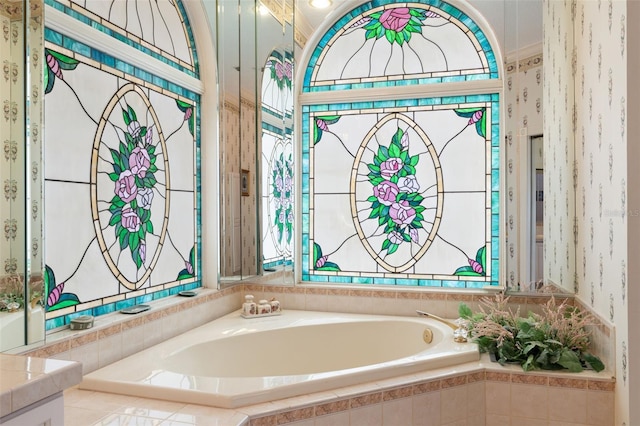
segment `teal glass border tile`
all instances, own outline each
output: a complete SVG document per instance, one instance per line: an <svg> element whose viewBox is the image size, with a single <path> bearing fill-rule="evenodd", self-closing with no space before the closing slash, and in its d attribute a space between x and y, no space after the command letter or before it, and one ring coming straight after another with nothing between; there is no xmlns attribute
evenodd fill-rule
<svg viewBox="0 0 640 426"><path fill-rule="evenodd" d="M81 43L67 36L50 29L45 30L45 40L54 45L66 48L88 58L101 57L103 63L121 71L137 77L149 83L154 84L164 89L192 100L200 99L198 94L180 86L161 77L149 73L119 59Z"/></svg>

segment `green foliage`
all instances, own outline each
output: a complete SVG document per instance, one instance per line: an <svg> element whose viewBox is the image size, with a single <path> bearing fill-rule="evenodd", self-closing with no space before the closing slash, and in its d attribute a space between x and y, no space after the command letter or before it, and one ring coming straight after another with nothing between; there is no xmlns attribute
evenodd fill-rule
<svg viewBox="0 0 640 426"><path fill-rule="evenodd" d="M590 334L586 328L595 324L591 316L564 302L557 306L554 297L544 306L542 314L530 313L525 317L507 307L508 299L501 294L494 299L484 298L481 302L480 311L475 313L464 303L460 304L458 310L459 316L469 322L471 335L481 351L493 353L500 364L519 363L525 371L538 370L567 370L571 372L580 372L586 367L598 372L604 370L605 366L599 358L587 351L590 341Z"/></svg>

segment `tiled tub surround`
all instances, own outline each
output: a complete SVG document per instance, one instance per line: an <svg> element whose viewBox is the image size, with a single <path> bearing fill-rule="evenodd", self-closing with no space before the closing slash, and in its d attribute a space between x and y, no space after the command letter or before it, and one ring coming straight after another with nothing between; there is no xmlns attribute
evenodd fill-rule
<svg viewBox="0 0 640 426"><path fill-rule="evenodd" d="M389 315L413 316L418 309L446 318L457 318L459 304L463 302L476 311L480 298L494 294L466 291L427 292L422 289L397 288L335 287L316 285L283 286L245 283L241 283L219 290L204 288L198 289L198 295L189 299L177 296L153 301L151 310L134 316L115 313L96 318L93 329L81 331L65 329L48 334L46 345L22 353L38 357L49 357L83 362L83 374L85 374L221 317L240 308L246 294L254 294L255 300L277 298L284 309ZM588 306L570 297L567 302L576 304L593 315L598 324L594 327L592 351L602 359L606 366L614 365L613 343L614 329L610 323L596 315ZM521 313L525 314L529 311L540 312L542 305L548 302L549 294L512 295L509 300L513 310L520 308ZM556 296L556 303L562 302L561 296Z"/></svg>
<svg viewBox="0 0 640 426"><path fill-rule="evenodd" d="M454 370L458 364L479 360L479 354L475 343L454 343L451 328L436 320L411 317L335 313L288 310L278 317L245 319L237 311L84 376L79 388L229 408L233 408L332 389L449 366ZM423 339L426 332L431 336L428 342Z"/></svg>
<svg viewBox="0 0 640 426"><path fill-rule="evenodd" d="M0 424L11 421L21 423L15 418L40 405L57 400L67 388L77 385L82 379L81 367L79 363L52 359L46 359L24 356L0 354ZM63 403L59 402L61 409Z"/></svg>
<svg viewBox="0 0 640 426"><path fill-rule="evenodd" d="M614 381L604 373L585 372L576 374L546 372L524 373L519 366L500 366L489 361L487 356L483 354L481 361L358 385L234 409L225 409L75 389L65 392L65 426L150 424L182 426L191 425L268 426L284 424L295 426L315 426L379 425L402 426L416 425L445 426L461 425L474 426L537 425L560 426L612 426L614 422Z"/></svg>
<svg viewBox="0 0 640 426"><path fill-rule="evenodd" d="M284 309L294 309L396 315L413 315L417 308L448 318L455 318L460 301L475 309L480 298L487 294L464 292L427 292L410 289L371 289L360 287L334 287L303 285L281 286L242 283L219 291L203 288L195 298L174 297L154 301L152 310L133 317L117 314L97 318L94 328L82 332L65 330L47 335L47 345L27 352L28 355L82 361L85 374L236 310L241 306L244 294L253 294L256 298L275 297L280 300ZM71 396L66 402L69 425L92 424L102 418L139 413L142 417L156 414L164 419L172 417L175 424L238 424L236 411L176 403L121 396L74 389L68 392ZM614 329L602 320L596 328L601 338L594 339L597 345L592 352L600 356L608 367L613 365L607 354L612 355L611 344ZM613 400L613 385L611 379L595 379L610 384L605 386L606 390L597 391L594 384L587 383L587 388L562 388L581 403L584 391L601 392L588 396L603 396L606 401ZM512 296L509 301L515 306L520 306L521 312L538 311L541 305L547 302L549 295ZM412 376L386 380L390 387L416 379ZM352 412L351 403L339 402L348 406L348 416L365 415L368 409ZM487 420L503 414L487 406ZM368 390L359 390L365 393L380 390L381 381ZM446 403L442 398L431 395L437 403L434 409ZM339 419L325 423L319 418L317 424L340 424ZM486 381L483 389L492 389L491 381ZM455 374L464 372L458 369L442 373ZM489 367L504 372L504 367L493 365ZM602 424L613 423L613 409L609 412L611 421ZM477 373L479 367L477 363L470 368ZM372 409L377 412L385 404L381 401L378 408ZM307 402L295 409L307 407L311 403ZM250 417L259 417L261 413L253 412ZM267 407L257 408L267 414L268 403ZM288 407L279 406L278 414ZM598 377L609 377L603 371ZM475 420L466 424L473 426L477 424ZM588 403L589 410L597 405ZM546 385L546 390L558 387ZM346 391L358 392L357 387ZM532 424L541 424L533 418ZM76 417L88 420L75 421ZM496 417L499 425L502 417ZM572 378L578 378L573 374L568 374ZM335 416L346 416L344 412ZM363 420L359 424L370 424ZM509 377L509 396L511 388ZM96 402L87 404L87 400Z"/></svg>

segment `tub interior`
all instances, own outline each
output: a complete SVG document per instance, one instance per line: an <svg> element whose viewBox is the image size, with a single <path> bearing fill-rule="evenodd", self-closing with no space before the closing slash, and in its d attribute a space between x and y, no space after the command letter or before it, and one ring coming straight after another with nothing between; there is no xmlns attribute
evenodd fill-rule
<svg viewBox="0 0 640 426"><path fill-rule="evenodd" d="M392 320L298 326L261 332L238 335L196 344L180 350L167 358L163 363L166 370L180 374L216 377L247 377L310 374L342 370L376 364L410 356L427 349L429 345L421 338L426 325L422 323ZM442 340L442 333L435 329L433 345Z"/></svg>
<svg viewBox="0 0 640 426"><path fill-rule="evenodd" d="M455 365L480 359L477 345L472 343L454 343L452 330L447 326L431 319L422 318L287 310L279 316L243 320L240 310L85 375L79 387L83 389L227 408L232 408L317 392ZM423 333L428 327L435 337L431 343L424 342Z"/></svg>

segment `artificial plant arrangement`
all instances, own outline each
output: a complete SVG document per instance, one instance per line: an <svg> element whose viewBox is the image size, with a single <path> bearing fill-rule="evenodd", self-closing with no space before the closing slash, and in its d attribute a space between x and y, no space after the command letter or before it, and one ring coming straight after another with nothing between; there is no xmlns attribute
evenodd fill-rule
<svg viewBox="0 0 640 426"><path fill-rule="evenodd" d="M600 359L587 351L591 335L587 327L595 324L595 318L564 301L557 306L554 296L543 307L541 315L531 312L525 317L521 316L519 307L515 312L508 306L508 298L501 293L492 298L482 298L480 302L480 311L475 313L464 303L459 304L459 314L461 318L468 321L470 336L479 346L480 351L494 354L499 364L512 363L519 363L525 371L540 369L549 370L559 370L566 369L572 372L580 372L586 367L599 372L605 368Z"/></svg>

